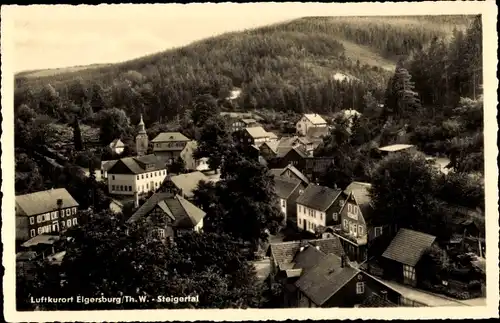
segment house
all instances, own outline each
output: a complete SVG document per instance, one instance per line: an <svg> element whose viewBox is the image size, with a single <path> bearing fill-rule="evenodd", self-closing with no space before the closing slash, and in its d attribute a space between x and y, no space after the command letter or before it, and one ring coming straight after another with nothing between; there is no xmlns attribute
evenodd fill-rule
<svg viewBox="0 0 500 323"><path fill-rule="evenodd" d="M331 167L333 167L334 163L334 157L310 157L305 160L304 174L313 181L315 181L324 173Z"/></svg>
<svg viewBox="0 0 500 323"><path fill-rule="evenodd" d="M125 144L119 139L114 139L109 145L110 149L111 147L112 152L118 155L119 155L123 152L125 148Z"/></svg>
<svg viewBox="0 0 500 323"><path fill-rule="evenodd" d="M258 147L265 142L271 141L276 139L276 135L268 132L261 126L255 127L250 127L239 130L234 133L233 136L236 141L244 145L254 145Z"/></svg>
<svg viewBox="0 0 500 323"><path fill-rule="evenodd" d="M291 137L284 137L278 140L268 141L270 142L264 142L259 148L261 155L268 160L274 158L281 158L287 154L292 148L296 147L300 148L307 153L313 152L311 148L308 152L308 149L313 146L308 146L309 142L296 136Z"/></svg>
<svg viewBox="0 0 500 323"><path fill-rule="evenodd" d="M224 118L226 121L227 126L230 132L235 132L243 129L247 127L256 127L260 125L259 123L260 117L251 113L239 112L220 112L220 116Z"/></svg>
<svg viewBox="0 0 500 323"><path fill-rule="evenodd" d="M324 126L320 127L311 127L307 130L306 135L306 137L310 140L317 140L329 135L330 133L330 131L328 127L327 126Z"/></svg>
<svg viewBox="0 0 500 323"><path fill-rule="evenodd" d="M305 271L316 265L317 262L325 255L331 254L342 255L343 253L342 247L337 237L327 239L318 239L312 240L294 241L271 243L268 252L271 263L271 281L282 284L284 288L284 303L285 307L297 307L297 290L295 283Z"/></svg>
<svg viewBox="0 0 500 323"><path fill-rule="evenodd" d="M384 275L397 281L401 281L405 284L416 286L418 279L418 271L416 267L424 253L432 246L436 239L436 237L428 234L403 228L398 231L398 232L382 256L384 263Z"/></svg>
<svg viewBox="0 0 500 323"><path fill-rule="evenodd" d="M303 192L306 187L303 182L297 179L291 178L287 178L282 176L274 177L274 184L275 192L278 197L279 201L280 209L284 216L284 224L288 221L296 222L296 201L299 195L303 193Z"/></svg>
<svg viewBox="0 0 500 323"><path fill-rule="evenodd" d="M327 127L327 123L320 115L316 114L304 114L301 119L297 122L296 127L296 129L297 133L303 136L306 136L308 132L311 128L318 128Z"/></svg>
<svg viewBox="0 0 500 323"><path fill-rule="evenodd" d="M298 198L296 202L297 206L297 227L302 230L314 233L318 227L324 227L336 224L340 221L339 214L340 210L344 203L345 199L344 193L339 189L332 189L328 187L312 184L310 184Z"/></svg>
<svg viewBox="0 0 500 323"><path fill-rule="evenodd" d="M100 171L101 175L101 180L107 179L107 175L110 168L114 166L118 160L109 160L107 161L101 161L101 167Z"/></svg>
<svg viewBox="0 0 500 323"><path fill-rule="evenodd" d="M413 153L417 151L415 146L414 145L404 144L393 144L395 145L391 145L378 148L379 151L384 155L386 155L398 152L406 152Z"/></svg>
<svg viewBox="0 0 500 323"><path fill-rule="evenodd" d="M172 164L181 154L184 150L188 142L192 141L180 132L164 132L159 134L151 141L153 145L153 153L157 156L163 159L168 164Z"/></svg>
<svg viewBox="0 0 500 323"><path fill-rule="evenodd" d="M152 154L148 155L123 158L119 160L107 171L108 176L108 190L110 194L119 195L129 195L133 196L135 192L142 194L153 192L161 186L167 175L167 168L164 162L155 155Z"/></svg>
<svg viewBox="0 0 500 323"><path fill-rule="evenodd" d="M305 150L308 155L313 156L314 151L319 145L322 141L323 140L316 140L316 139L303 136L304 137L297 137L298 142L301 147Z"/></svg>
<svg viewBox="0 0 500 323"><path fill-rule="evenodd" d="M58 233L68 228L78 224L78 203L69 193L65 188L54 189L16 196L15 214L16 216L16 240L20 242L26 241L39 235L53 233Z"/></svg>
<svg viewBox="0 0 500 323"><path fill-rule="evenodd" d="M306 160L309 157L306 151L299 147L293 147L282 157L277 161L276 166L281 167L285 167L285 166L290 164L294 166L299 170L302 172L305 168Z"/></svg>
<svg viewBox="0 0 500 323"><path fill-rule="evenodd" d="M198 168L203 168L201 169L203 170L207 170L208 166L207 162L208 158L202 159L195 159L194 157L194 153L197 149L198 145L196 141L192 140L192 141L187 142L183 149L180 153L180 157L184 163L185 168L188 170L198 170ZM207 169L203 169L206 165Z"/></svg>
<svg viewBox="0 0 500 323"><path fill-rule="evenodd" d="M280 176L288 178L297 179L301 181L303 185L307 186L310 182L308 178L297 169L297 168L290 164L283 168L276 168L270 169L271 176L272 175L276 177L276 176Z"/></svg>
<svg viewBox="0 0 500 323"><path fill-rule="evenodd" d="M24 252L35 252L39 258L39 256L43 259L50 255L54 254L56 251L56 245L61 241L61 237L58 235L54 235L42 234L36 236L21 244L21 250Z"/></svg>
<svg viewBox="0 0 500 323"><path fill-rule="evenodd" d="M322 256L315 266L305 271L295 283L297 290L297 301L298 307L360 307L374 297L378 296L393 304L398 304L401 297L400 293L392 288L388 285L350 264L345 255L330 254Z"/></svg>
<svg viewBox="0 0 500 323"><path fill-rule="evenodd" d="M151 234L156 234L159 238L171 241L176 237L187 231L194 231L198 232L202 230L203 226L203 220L206 213L179 195L168 192L162 192L153 194L127 221L128 225L134 223L141 219L145 219L148 223L152 225L152 230Z"/></svg>
<svg viewBox="0 0 500 323"><path fill-rule="evenodd" d="M374 226L372 223L374 210L372 205L370 193L371 183L353 182L344 191L347 197L346 202L340 212L341 226L334 232L340 237L347 255L351 261L364 262L368 256L368 246L377 239L388 233L388 226Z"/></svg>
<svg viewBox="0 0 500 323"><path fill-rule="evenodd" d="M189 173L177 175L170 177L169 181L173 187L174 191L181 196L187 199L192 199L194 195L193 192L198 186L201 181L209 182L210 180L206 175L198 171L194 171Z"/></svg>

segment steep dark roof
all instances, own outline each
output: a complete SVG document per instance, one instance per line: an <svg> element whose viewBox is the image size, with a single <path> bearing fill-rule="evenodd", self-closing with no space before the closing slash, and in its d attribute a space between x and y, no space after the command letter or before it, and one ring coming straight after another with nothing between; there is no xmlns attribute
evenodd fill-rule
<svg viewBox="0 0 500 323"><path fill-rule="evenodd" d="M306 245L303 250L298 252L294 258L294 264L293 269L302 269L302 273L317 265L326 255L325 253L318 248L310 245Z"/></svg>
<svg viewBox="0 0 500 323"><path fill-rule="evenodd" d="M23 195L19 195L15 197L17 213L15 214L29 216L41 214L57 210L58 208L57 201L62 199L62 208L76 207L80 206L64 187L56 189L47 190Z"/></svg>
<svg viewBox="0 0 500 323"><path fill-rule="evenodd" d="M331 254L326 256L314 267L309 270L297 280L295 284L299 290L318 306L321 306L344 286L360 272L358 270L347 265L341 268L341 257Z"/></svg>
<svg viewBox="0 0 500 323"><path fill-rule="evenodd" d="M274 177L275 185L275 191L279 198L286 199L288 199L290 196L294 191L301 183L301 181L297 179L281 177Z"/></svg>
<svg viewBox="0 0 500 323"><path fill-rule="evenodd" d="M335 201L338 198L342 191L338 189L332 189L328 187L312 184L311 183L297 199L297 204L300 204L315 210L325 212Z"/></svg>
<svg viewBox="0 0 500 323"><path fill-rule="evenodd" d="M395 237L391 242L389 246L382 255L385 258L390 259L403 264L411 266L415 266L418 262L425 251L428 248L434 243L436 237L428 234L407 229L400 229Z"/></svg>
<svg viewBox="0 0 500 323"><path fill-rule="evenodd" d="M202 210L180 196L165 192L162 192L153 194L127 221L127 223L132 223L143 217L147 216L156 206L160 207L173 221L175 227L180 228L192 228L195 226L204 218L205 214Z"/></svg>
<svg viewBox="0 0 500 323"><path fill-rule="evenodd" d="M365 308L374 307L397 307L399 306L387 300L376 294L372 294L365 299L364 300L360 306L361 307Z"/></svg>
<svg viewBox="0 0 500 323"><path fill-rule="evenodd" d="M117 161L108 171L109 174L139 174L153 171L164 170L167 168L164 162L154 154L149 155L123 158ZM150 164L150 167L146 166Z"/></svg>
<svg viewBox="0 0 500 323"><path fill-rule="evenodd" d="M287 170L289 170L301 180L306 184L309 184L309 179L293 165L289 164L283 170L282 174Z"/></svg>
<svg viewBox="0 0 500 323"><path fill-rule="evenodd" d="M279 266L287 264L292 264L290 267L293 268L293 264L295 258L300 249L301 246L319 247L319 250L326 254L333 254L340 255L344 254L344 250L338 237L334 237L330 238L322 239L317 239L301 241L293 241L276 243L272 243L270 246L272 256L274 260L275 264Z"/></svg>

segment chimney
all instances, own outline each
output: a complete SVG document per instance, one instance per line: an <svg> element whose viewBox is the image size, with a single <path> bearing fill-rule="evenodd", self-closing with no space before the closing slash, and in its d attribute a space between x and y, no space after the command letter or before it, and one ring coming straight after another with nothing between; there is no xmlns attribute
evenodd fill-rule
<svg viewBox="0 0 500 323"><path fill-rule="evenodd" d="M134 194L134 207L137 208L139 207L139 196L137 191L135 191Z"/></svg>
<svg viewBox="0 0 500 323"><path fill-rule="evenodd" d="M381 293L382 300L383 299L387 301L387 291L385 290L383 290L379 293Z"/></svg>

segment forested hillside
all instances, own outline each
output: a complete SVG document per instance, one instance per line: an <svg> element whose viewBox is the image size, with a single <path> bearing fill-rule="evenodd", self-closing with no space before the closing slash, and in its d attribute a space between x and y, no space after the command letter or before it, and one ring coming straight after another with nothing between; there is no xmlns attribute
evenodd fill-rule
<svg viewBox="0 0 500 323"><path fill-rule="evenodd" d="M378 101L382 100L386 85L399 56L404 56L429 44L433 38L449 39L455 27L465 28L470 18L441 16L432 18L412 17L403 18L393 17L327 17L304 18L285 23L237 33L231 33L194 43L188 46L119 64L74 71L41 77L41 72L20 74L16 79L15 107L26 104L37 112L64 122L68 121L75 112L90 122L92 113L114 107L123 109L134 123L142 111L147 123L161 119L169 119L180 114L191 107L195 97L201 93L209 93L218 98L224 98L234 86L243 89L238 104L242 109L270 109L295 112L310 111L328 113L347 108L363 109L362 98L368 89Z"/></svg>

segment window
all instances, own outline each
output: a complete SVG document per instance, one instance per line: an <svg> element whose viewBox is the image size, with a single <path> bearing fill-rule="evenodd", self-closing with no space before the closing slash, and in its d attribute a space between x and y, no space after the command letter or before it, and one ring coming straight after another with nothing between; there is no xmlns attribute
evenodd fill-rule
<svg viewBox="0 0 500 323"><path fill-rule="evenodd" d="M42 234L44 232L43 228L44 229L43 227L38 227L37 232L38 230L38 234Z"/></svg>
<svg viewBox="0 0 500 323"><path fill-rule="evenodd" d="M382 235L383 231L381 226L377 227L375 227L375 237L377 237L381 235Z"/></svg>
<svg viewBox="0 0 500 323"><path fill-rule="evenodd" d="M67 227L71 227L71 220L67 220L67 221L66 224L67 222Z"/></svg>
<svg viewBox="0 0 500 323"><path fill-rule="evenodd" d="M35 221L34 217L30 217L30 223L32 226L35 222Z"/></svg>
<svg viewBox="0 0 500 323"><path fill-rule="evenodd" d="M320 220L323 220L323 215L324 214L320 213ZM336 221L336 218L335 219Z"/></svg>
<svg viewBox="0 0 500 323"><path fill-rule="evenodd" d="M339 200L339 203L340 207L344 206L345 202L344 200Z"/></svg>
<svg viewBox="0 0 500 323"><path fill-rule="evenodd" d="M65 221L61 221L61 228L64 229L65 227Z"/></svg>
<svg viewBox="0 0 500 323"><path fill-rule="evenodd" d="M31 238L35 236L35 233L36 235L35 229L31 229L30 232L30 236Z"/></svg>
<svg viewBox="0 0 500 323"><path fill-rule="evenodd" d="M115 175L112 175L112 180L115 180Z"/></svg>
<svg viewBox="0 0 500 323"><path fill-rule="evenodd" d="M356 215L358 215L358 210L359 210L357 206L353 206L353 213Z"/></svg>
<svg viewBox="0 0 500 323"><path fill-rule="evenodd" d="M298 222L299 227L302 223L302 221L299 217Z"/></svg>
<svg viewBox="0 0 500 323"><path fill-rule="evenodd" d="M149 189L149 184L147 182L146 186L146 189Z"/></svg>
<svg viewBox="0 0 500 323"><path fill-rule="evenodd" d="M42 218L39 214L36 219L37 219L37 223L43 222L41 220L41 218Z"/></svg>
<svg viewBox="0 0 500 323"><path fill-rule="evenodd" d="M365 290L365 283L363 282L357 282L356 285L356 294L364 294Z"/></svg>
<svg viewBox="0 0 500 323"><path fill-rule="evenodd" d="M357 225L355 224L353 224L353 233L356 234L357 234Z"/></svg>
<svg viewBox="0 0 500 323"><path fill-rule="evenodd" d="M283 198L282 200L282 206L285 207L286 206L286 202Z"/></svg>
<svg viewBox="0 0 500 323"><path fill-rule="evenodd" d="M73 208L72 209L72 213L73 215L76 214L77 210L77 208L75 207Z"/></svg>
<svg viewBox="0 0 500 323"><path fill-rule="evenodd" d="M364 234L364 231L363 226L359 225L358 228L358 233L360 236Z"/></svg>
<svg viewBox="0 0 500 323"><path fill-rule="evenodd" d="M141 179L144 179L144 174L142 174L141 177Z"/></svg>
<svg viewBox="0 0 500 323"><path fill-rule="evenodd" d="M339 213L335 212L333 214L333 220L336 221L338 220L338 214Z"/></svg>
<svg viewBox="0 0 500 323"><path fill-rule="evenodd" d="M346 228L347 230L348 226L348 221L349 220L345 219L344 218L343 223L344 228Z"/></svg>
<svg viewBox="0 0 500 323"><path fill-rule="evenodd" d="M115 185L112 185L112 191L115 191Z"/></svg>
<svg viewBox="0 0 500 323"><path fill-rule="evenodd" d="M146 174L146 178L149 178L149 174Z"/></svg>
<svg viewBox="0 0 500 323"><path fill-rule="evenodd" d="M404 282L406 283L410 283L414 282L415 278L415 268L411 266L405 265L403 265L403 270Z"/></svg>
<svg viewBox="0 0 500 323"><path fill-rule="evenodd" d="M301 205L298 205L298 211L299 213L303 210L302 209Z"/></svg>
<svg viewBox="0 0 500 323"><path fill-rule="evenodd" d="M77 218L73 218L73 222L72 220L73 224L73 225L77 225Z"/></svg>
<svg viewBox="0 0 500 323"><path fill-rule="evenodd" d="M161 238L165 238L165 230L163 229L158 229L158 236Z"/></svg>
<svg viewBox="0 0 500 323"><path fill-rule="evenodd" d="M164 175L166 175L166 171L164 169L163 174Z"/></svg>
<svg viewBox="0 0 500 323"><path fill-rule="evenodd" d="M58 218L58 212L56 211L57 212L53 212L51 213L52 219L53 220L54 220Z"/></svg>
<svg viewBox="0 0 500 323"><path fill-rule="evenodd" d="M132 186L127 186L129 187L129 191L132 191Z"/></svg>
<svg viewBox="0 0 500 323"><path fill-rule="evenodd" d="M71 210L70 209L66 209L66 216L72 215L71 214Z"/></svg>
<svg viewBox="0 0 500 323"><path fill-rule="evenodd" d="M137 178L138 181L139 179L139 175L138 174L136 178Z"/></svg>
<svg viewBox="0 0 500 323"><path fill-rule="evenodd" d="M353 213L353 209L352 211L353 207L352 209L352 204L348 204L348 211L349 213Z"/></svg>
<svg viewBox="0 0 500 323"><path fill-rule="evenodd" d="M120 191L124 191L124 186L122 185L120 185Z"/></svg>

